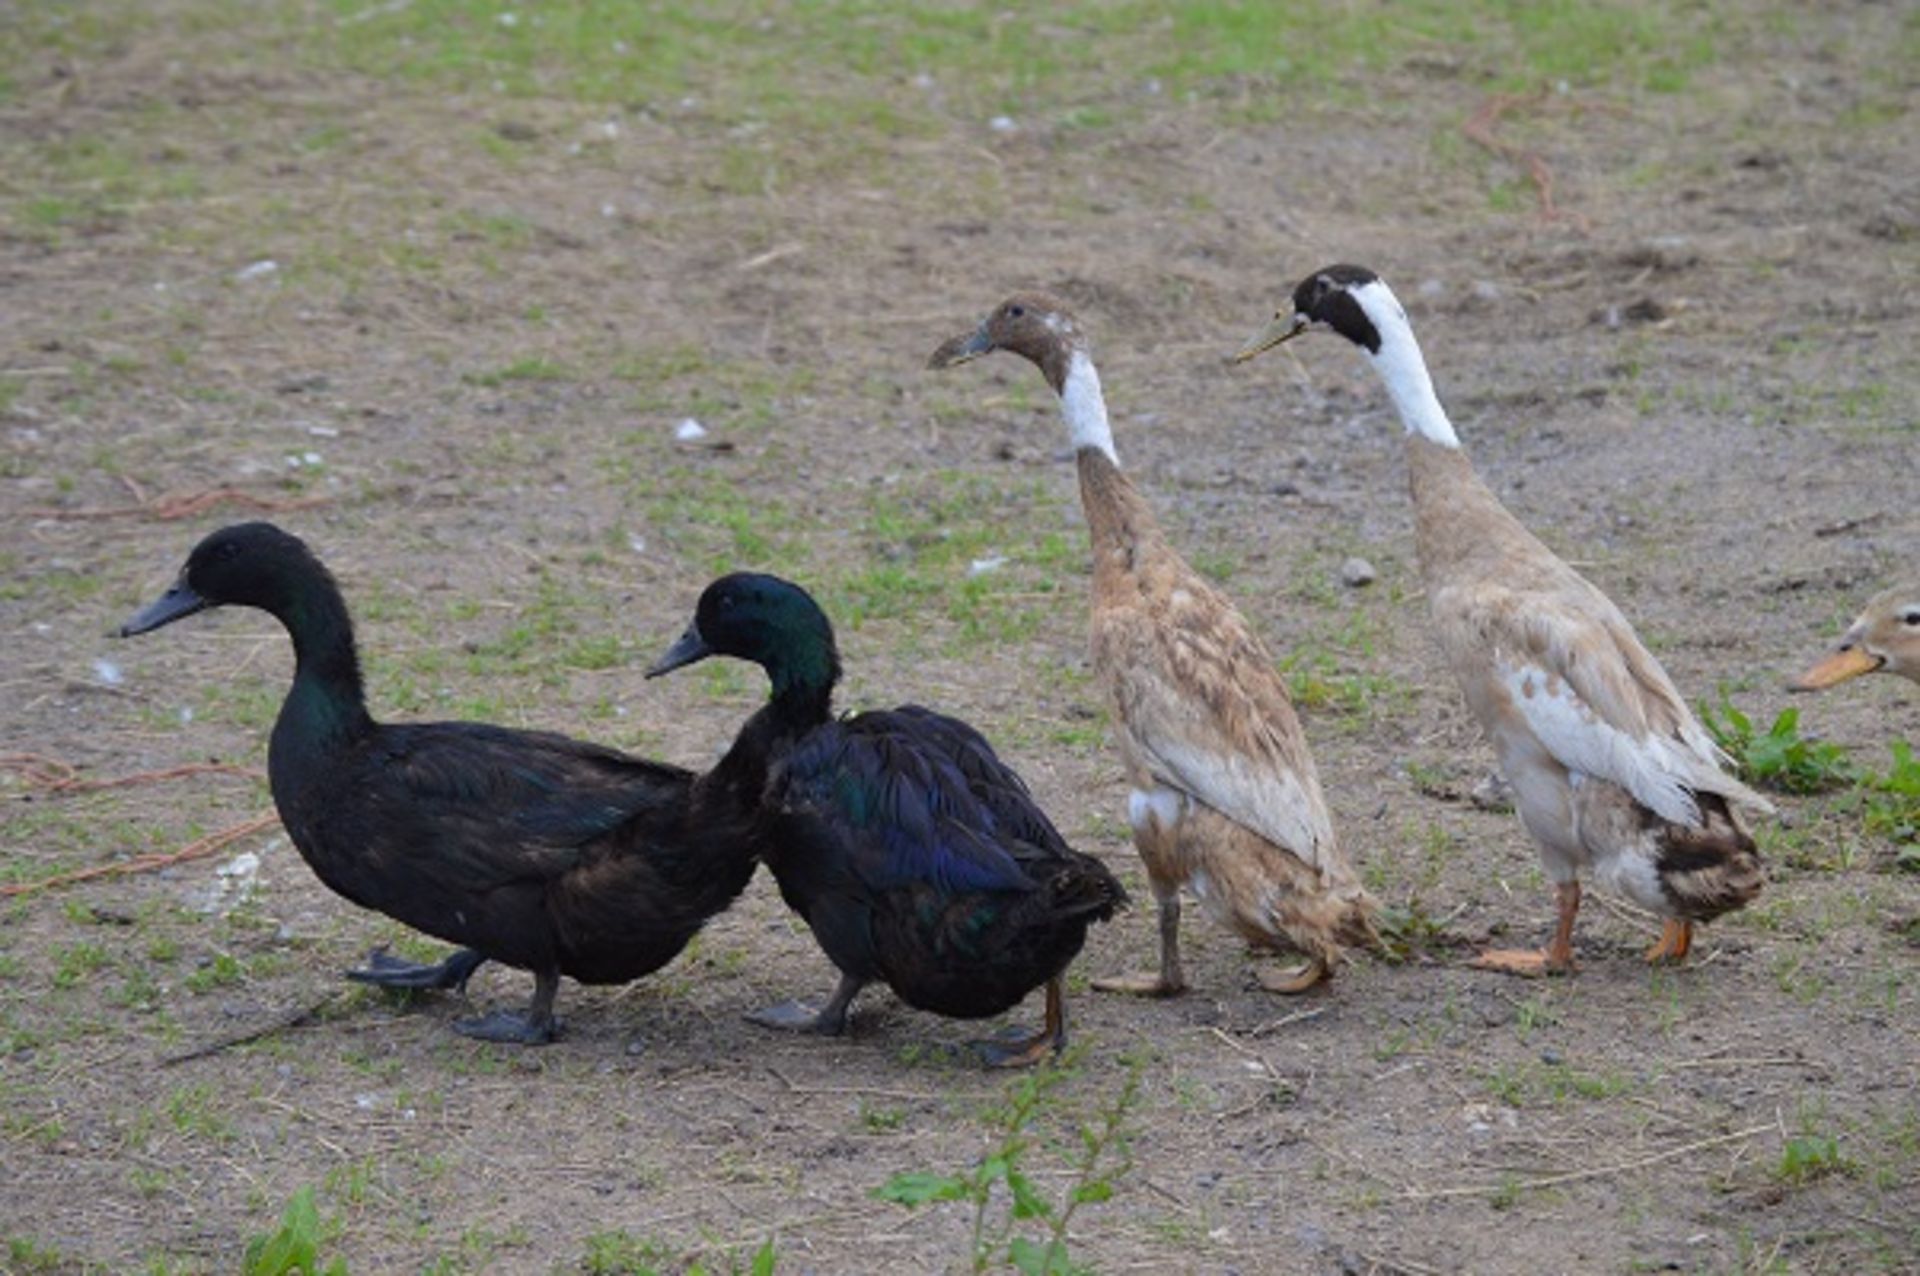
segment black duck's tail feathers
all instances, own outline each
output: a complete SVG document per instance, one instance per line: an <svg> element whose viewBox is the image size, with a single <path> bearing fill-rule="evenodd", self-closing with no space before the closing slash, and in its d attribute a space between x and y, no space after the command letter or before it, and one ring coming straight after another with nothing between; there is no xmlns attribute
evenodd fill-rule
<svg viewBox="0 0 1920 1276"><path fill-rule="evenodd" d="M1098 859L1076 852L1049 877L1047 882L1050 911L1056 916L1064 918L1091 915L1095 920L1106 921L1128 904L1128 896L1120 883Z"/></svg>

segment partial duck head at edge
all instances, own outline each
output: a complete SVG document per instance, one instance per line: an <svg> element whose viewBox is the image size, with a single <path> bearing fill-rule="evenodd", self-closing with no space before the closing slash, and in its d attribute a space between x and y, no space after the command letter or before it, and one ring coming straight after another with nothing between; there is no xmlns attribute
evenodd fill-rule
<svg viewBox="0 0 1920 1276"><path fill-rule="evenodd" d="M303 588L320 581L323 590L338 593L330 575L301 539L267 522L234 524L211 533L196 545L173 585L161 597L132 616L116 631L121 638L144 634L195 613L223 605L254 606L284 618Z"/></svg>
<svg viewBox="0 0 1920 1276"><path fill-rule="evenodd" d="M776 698L792 690L830 692L841 672L832 626L814 598L798 584L773 575L741 572L724 576L712 582L701 594L694 617L682 636L645 674L650 679L718 654L760 664L769 676Z"/></svg>
<svg viewBox="0 0 1920 1276"><path fill-rule="evenodd" d="M1820 691L1863 674L1885 670L1920 683L1920 583L1886 589L1872 598L1831 652L1788 685L1792 691Z"/></svg>

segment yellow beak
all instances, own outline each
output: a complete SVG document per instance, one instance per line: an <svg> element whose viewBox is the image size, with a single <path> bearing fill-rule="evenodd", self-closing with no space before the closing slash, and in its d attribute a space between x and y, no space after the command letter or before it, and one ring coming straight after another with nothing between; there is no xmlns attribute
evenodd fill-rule
<svg viewBox="0 0 1920 1276"><path fill-rule="evenodd" d="M1309 323L1306 317L1297 313L1287 315L1277 314L1264 329L1243 345L1230 361L1237 363L1242 363L1265 351L1294 338L1307 330Z"/></svg>
<svg viewBox="0 0 1920 1276"><path fill-rule="evenodd" d="M1857 644L1849 643L1834 651L1807 670L1790 684L1790 689L1798 691L1822 690L1857 676L1879 670L1885 662L1883 658L1873 654Z"/></svg>

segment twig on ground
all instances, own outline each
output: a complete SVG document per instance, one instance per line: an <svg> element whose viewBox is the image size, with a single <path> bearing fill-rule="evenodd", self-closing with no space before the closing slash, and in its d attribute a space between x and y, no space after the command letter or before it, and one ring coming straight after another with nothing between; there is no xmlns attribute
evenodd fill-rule
<svg viewBox="0 0 1920 1276"><path fill-rule="evenodd" d="M306 1005L293 1008L254 1027L213 1040L188 1050L164 1057L160 1061L163 1066L169 1066L210 1056L239 1045L246 1044L287 1029L300 1026L310 1021L341 996L342 989L334 989L318 1000Z"/></svg>
<svg viewBox="0 0 1920 1276"><path fill-rule="evenodd" d="M51 793L83 793L155 783L202 774L223 774L263 780L264 772L256 768L220 763L192 763L158 770L139 772L107 779L83 779L77 767L61 760L31 753L0 755L0 769L20 772L28 784Z"/></svg>
<svg viewBox="0 0 1920 1276"><path fill-rule="evenodd" d="M794 1094L816 1096L875 1096L898 1099L905 1101L938 1101L952 1096L930 1092L898 1090L864 1086L840 1086L820 1087L798 1085L777 1069L769 1065L765 1069L790 1092Z"/></svg>
<svg viewBox="0 0 1920 1276"><path fill-rule="evenodd" d="M1545 105L1551 100L1545 91L1526 94L1496 94L1487 98L1462 125L1462 133L1471 141L1489 152L1523 167L1535 189L1541 220L1548 223L1566 221L1584 234L1591 232L1591 222L1585 215L1559 208L1554 197L1555 178L1551 168L1541 154L1500 138L1494 131L1502 118L1518 108ZM1601 109L1598 104L1573 102L1575 109Z"/></svg>
<svg viewBox="0 0 1920 1276"><path fill-rule="evenodd" d="M1777 1128L1775 1122L1692 1142L1638 1159L1612 1165L1562 1173L1521 1181L1431 1189L1409 1188L1404 1193L1405 1199L1421 1201L1481 1195L1492 1195L1538 1189L1617 1175L1675 1159L1699 1151L1737 1141L1747 1140Z"/></svg>
<svg viewBox="0 0 1920 1276"><path fill-rule="evenodd" d="M258 512L278 513L304 509L327 503L332 498L326 495L292 498L274 498L260 497L230 486L221 486L193 492L162 496L147 500L140 500L131 506L83 508L35 508L25 511L31 517L61 520L84 520L126 517L149 517L164 521L172 521L195 516L223 503L234 503Z"/></svg>
<svg viewBox="0 0 1920 1276"><path fill-rule="evenodd" d="M160 869L210 855L239 839L270 828L279 822L278 812L270 810L255 817L195 840L174 851L151 853L115 863L97 866L56 875L42 880L0 886L0 898L21 896L101 877L133 874Z"/></svg>
<svg viewBox="0 0 1920 1276"><path fill-rule="evenodd" d="M1326 1013L1328 1007L1323 1006L1305 1010L1297 1011L1282 1017L1262 1023L1247 1032L1247 1036L1257 1038L1299 1022L1310 1020Z"/></svg>

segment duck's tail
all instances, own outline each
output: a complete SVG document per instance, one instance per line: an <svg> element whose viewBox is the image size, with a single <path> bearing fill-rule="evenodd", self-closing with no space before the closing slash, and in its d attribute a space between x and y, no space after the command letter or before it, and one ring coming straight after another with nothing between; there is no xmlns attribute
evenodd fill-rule
<svg viewBox="0 0 1920 1276"><path fill-rule="evenodd" d="M1059 866L1048 879L1048 896L1051 914L1061 918L1087 916L1100 921L1108 920L1129 902L1125 889L1100 860L1081 852L1069 852L1071 857Z"/></svg>
<svg viewBox="0 0 1920 1276"><path fill-rule="evenodd" d="M1735 806L1718 793L1696 793L1704 823L1698 828L1662 821L1656 835L1656 868L1662 890L1676 917L1703 922L1746 905L1761 892L1765 879L1764 863Z"/></svg>

